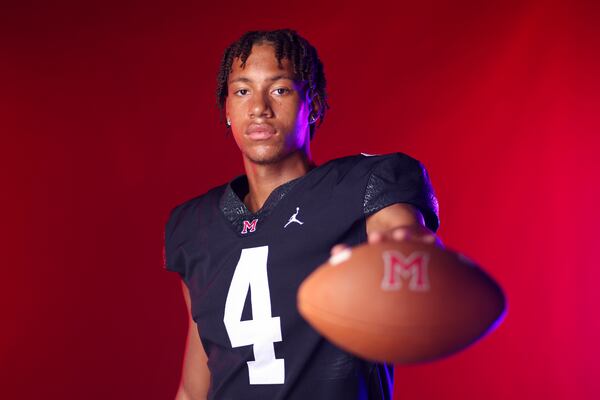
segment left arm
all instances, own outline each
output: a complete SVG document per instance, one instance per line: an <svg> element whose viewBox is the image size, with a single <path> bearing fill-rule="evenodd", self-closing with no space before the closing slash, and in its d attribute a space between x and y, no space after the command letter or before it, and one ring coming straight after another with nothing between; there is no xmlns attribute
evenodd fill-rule
<svg viewBox="0 0 600 400"><path fill-rule="evenodd" d="M397 203L381 209L374 214L367 217L367 235L370 243L377 242L383 240L400 240L410 238L430 237L434 239L434 233L425 227L425 222L421 213L418 209L409 204L401 203Z"/></svg>
<svg viewBox="0 0 600 400"><path fill-rule="evenodd" d="M384 208L369 216L366 221L366 230L369 243L377 243L383 241L399 241L407 239L422 241L426 243L434 243L439 247L444 247L439 237L425 226L424 219L420 211L412 205L404 203L396 203ZM335 254L349 247L344 244L337 244L331 250L331 254Z"/></svg>
<svg viewBox="0 0 600 400"><path fill-rule="evenodd" d="M420 240L429 243L435 243L439 246L443 246L438 237L430 230L425 225L424 219L420 211L415 207L409 204L401 203L396 203L382 209L368 217L366 221L366 228L369 243L375 243L384 240L395 240L397 241L407 239Z"/></svg>

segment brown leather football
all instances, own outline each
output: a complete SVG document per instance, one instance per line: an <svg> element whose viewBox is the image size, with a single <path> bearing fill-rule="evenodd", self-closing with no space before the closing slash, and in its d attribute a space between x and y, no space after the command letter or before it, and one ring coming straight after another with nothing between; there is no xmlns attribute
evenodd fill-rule
<svg viewBox="0 0 600 400"><path fill-rule="evenodd" d="M464 348L482 337L501 321L505 308L505 297L500 287L489 275L467 258L455 252L420 242L406 240L401 242L388 242L361 245L337 254L307 277L300 287L298 294L298 307L301 314L318 332L343 349L370 360L405 364L426 361L445 356Z"/></svg>

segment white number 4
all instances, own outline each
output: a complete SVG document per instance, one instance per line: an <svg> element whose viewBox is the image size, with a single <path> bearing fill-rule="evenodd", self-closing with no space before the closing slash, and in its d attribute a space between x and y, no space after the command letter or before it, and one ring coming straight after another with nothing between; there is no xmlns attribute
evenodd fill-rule
<svg viewBox="0 0 600 400"><path fill-rule="evenodd" d="M249 379L250 384L284 384L284 359L275 359L274 342L282 341L280 317L271 317L271 305L267 271L268 246L243 249L232 279L225 304L224 321L229 338L233 347L253 345L253 349L255 361L248 361ZM241 320L244 304L250 288L252 314L253 320Z"/></svg>

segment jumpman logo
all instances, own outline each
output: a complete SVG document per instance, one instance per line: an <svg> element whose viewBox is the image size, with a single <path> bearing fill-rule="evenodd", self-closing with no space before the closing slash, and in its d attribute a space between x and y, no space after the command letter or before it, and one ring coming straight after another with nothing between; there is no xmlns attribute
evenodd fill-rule
<svg viewBox="0 0 600 400"><path fill-rule="evenodd" d="M295 222L299 224L299 225L303 225L303 222L300 221L296 218L299 212L300 207L296 207L296 212L292 215L288 221L284 226L285 229L290 223Z"/></svg>

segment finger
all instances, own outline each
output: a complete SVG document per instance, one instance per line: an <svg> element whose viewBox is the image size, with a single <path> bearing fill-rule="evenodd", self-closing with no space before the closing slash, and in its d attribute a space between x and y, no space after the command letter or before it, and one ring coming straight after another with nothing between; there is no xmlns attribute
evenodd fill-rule
<svg viewBox="0 0 600 400"><path fill-rule="evenodd" d="M409 238L409 234L408 230L403 228L398 228L400 229L395 229L392 233L392 237L393 239L398 241L407 239Z"/></svg>
<svg viewBox="0 0 600 400"><path fill-rule="evenodd" d="M334 255L338 253L347 249L348 249L348 246L344 244L338 244L331 248L331 255Z"/></svg>
<svg viewBox="0 0 600 400"><path fill-rule="evenodd" d="M424 236L423 235L422 239L425 243L432 244L434 243L436 239L434 235L431 235L429 234Z"/></svg>
<svg viewBox="0 0 600 400"><path fill-rule="evenodd" d="M371 243L377 243L382 241L383 239L383 234L380 232L373 232L368 235L368 242Z"/></svg>

